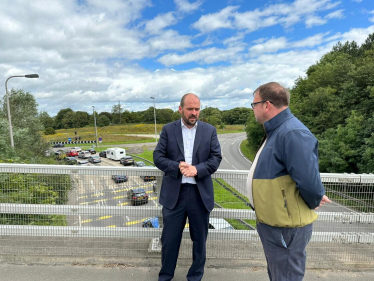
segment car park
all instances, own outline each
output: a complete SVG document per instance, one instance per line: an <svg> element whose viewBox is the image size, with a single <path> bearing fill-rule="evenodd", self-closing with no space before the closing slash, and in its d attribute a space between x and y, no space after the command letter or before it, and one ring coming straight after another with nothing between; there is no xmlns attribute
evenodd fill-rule
<svg viewBox="0 0 374 281"><path fill-rule="evenodd" d="M91 156L88 160L89 162L94 163L100 163L101 162L101 158L99 156L95 155L96 156Z"/></svg>
<svg viewBox="0 0 374 281"><path fill-rule="evenodd" d="M87 158L91 157L91 153L88 151L82 151L78 153L78 157L83 159L87 159Z"/></svg>
<svg viewBox="0 0 374 281"><path fill-rule="evenodd" d="M64 160L66 163L66 164L70 165L74 165L78 164L78 160L74 157L65 157Z"/></svg>
<svg viewBox="0 0 374 281"><path fill-rule="evenodd" d="M125 175L112 175L112 178L115 183L127 182L128 181L128 177Z"/></svg>
<svg viewBox="0 0 374 281"><path fill-rule="evenodd" d="M88 151L92 154L96 154L96 150L94 148L90 148L85 151Z"/></svg>
<svg viewBox="0 0 374 281"><path fill-rule="evenodd" d="M88 160L80 160L79 162L78 160L78 165L81 166L90 166L90 162L89 164Z"/></svg>
<svg viewBox="0 0 374 281"><path fill-rule="evenodd" d="M105 149L103 152L102 150L99 154L100 157L102 157L106 158L107 153Z"/></svg>
<svg viewBox="0 0 374 281"><path fill-rule="evenodd" d="M64 147L64 144L62 143L57 143L52 146L54 148Z"/></svg>
<svg viewBox="0 0 374 281"><path fill-rule="evenodd" d="M148 195L143 188L140 188L136 189L131 189L127 192L127 196L130 201L132 205L136 205L144 203L144 204L148 203Z"/></svg>
<svg viewBox="0 0 374 281"><path fill-rule="evenodd" d="M75 150L71 149L65 154L69 157L71 157L78 156L78 152Z"/></svg>
<svg viewBox="0 0 374 281"><path fill-rule="evenodd" d="M130 165L134 165L134 159L130 156L124 156L126 157L122 157L120 160L120 163L124 165L125 166Z"/></svg>

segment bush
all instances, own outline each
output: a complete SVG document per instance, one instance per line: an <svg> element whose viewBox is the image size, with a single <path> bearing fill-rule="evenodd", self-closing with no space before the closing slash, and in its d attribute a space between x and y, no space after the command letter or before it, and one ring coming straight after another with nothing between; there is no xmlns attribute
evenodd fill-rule
<svg viewBox="0 0 374 281"><path fill-rule="evenodd" d="M46 128L45 133L45 135L51 135L55 134L55 130L51 127L47 127L49 128Z"/></svg>

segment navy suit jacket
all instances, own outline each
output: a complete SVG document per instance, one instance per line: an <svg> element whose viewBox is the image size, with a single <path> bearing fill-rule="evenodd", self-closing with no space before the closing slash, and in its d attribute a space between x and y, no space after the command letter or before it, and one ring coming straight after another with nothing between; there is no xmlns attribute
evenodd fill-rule
<svg viewBox="0 0 374 281"><path fill-rule="evenodd" d="M174 122L165 125L162 130L159 141L153 154L155 166L165 173L164 174L160 195L160 204L169 209L173 209L176 205L179 195L182 177L179 167L180 161L185 161L183 139L180 119ZM197 176L195 176L196 183L205 206L209 212L214 208L214 199L213 184L211 176L218 168L222 159L220 144L219 144L215 127L202 121L198 121L197 129L194 142L192 161L192 165L196 167L197 171Z"/></svg>

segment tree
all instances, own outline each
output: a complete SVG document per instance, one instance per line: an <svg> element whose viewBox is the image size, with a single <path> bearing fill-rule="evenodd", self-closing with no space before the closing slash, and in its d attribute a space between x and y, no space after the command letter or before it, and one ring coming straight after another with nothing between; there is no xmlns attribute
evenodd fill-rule
<svg viewBox="0 0 374 281"><path fill-rule="evenodd" d="M51 117L49 115L46 111L42 111L40 112L38 117L40 122L41 122L44 127L44 128L53 127L54 123L54 119Z"/></svg>
<svg viewBox="0 0 374 281"><path fill-rule="evenodd" d="M57 114L54 119L55 122L53 127L56 129L60 129L64 128L63 122L62 121L67 113L72 112L73 112L73 110L69 108L65 108L67 109L61 109Z"/></svg>
<svg viewBox="0 0 374 281"><path fill-rule="evenodd" d="M9 144L9 128L6 116L7 108L6 97L4 95L2 111L0 115L0 135L2 136L0 139L0 148L2 152L1 157L9 157L14 159L17 158L33 162L37 162L40 158L44 157L44 151L48 148L48 144L43 141L39 132L43 130L44 128L39 118L37 104L33 95L23 90L16 90L12 89L9 95L10 110L12 118L13 134L15 150L12 150Z"/></svg>
<svg viewBox="0 0 374 281"><path fill-rule="evenodd" d="M236 124L240 124L244 125L247 121L251 113L251 109L243 107L238 107L228 110L222 112L222 122L224 122L226 124L232 125Z"/></svg>
<svg viewBox="0 0 374 281"><path fill-rule="evenodd" d="M51 135L55 134L55 130L51 127L49 127L45 129L45 135Z"/></svg>
<svg viewBox="0 0 374 281"><path fill-rule="evenodd" d="M105 115L103 116L109 117L107 118L111 121L109 122L112 122L112 114L108 112L101 112L100 114L99 112L99 117Z"/></svg>
<svg viewBox="0 0 374 281"><path fill-rule="evenodd" d="M115 104L114 106L113 104L112 111L112 122L115 124L120 124L120 113L122 112L121 108L119 104ZM121 122L122 124L122 119Z"/></svg>
<svg viewBox="0 0 374 281"><path fill-rule="evenodd" d="M81 111L77 111L76 113L75 111L74 122L74 126L70 128L79 128L87 126L89 123L89 114L87 112Z"/></svg>
<svg viewBox="0 0 374 281"><path fill-rule="evenodd" d="M105 115L102 115L98 117L97 120L97 126L102 127L107 126L111 123L110 122L109 118Z"/></svg>
<svg viewBox="0 0 374 281"><path fill-rule="evenodd" d="M70 128L74 128L75 126L76 116L75 118L76 114L74 111L70 111L65 114L63 119L62 120L62 124L63 128L67 129Z"/></svg>

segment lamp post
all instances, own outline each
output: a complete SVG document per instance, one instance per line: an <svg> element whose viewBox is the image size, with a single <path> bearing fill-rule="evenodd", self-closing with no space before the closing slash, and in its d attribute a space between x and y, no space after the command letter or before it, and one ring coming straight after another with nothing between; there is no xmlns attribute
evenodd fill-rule
<svg viewBox="0 0 374 281"><path fill-rule="evenodd" d="M154 97L150 97L152 100L153 98L154 106L154 114L155 128L155 135L156 147L157 145L157 134L156 119L155 104L155 99Z"/></svg>
<svg viewBox="0 0 374 281"><path fill-rule="evenodd" d="M95 110L95 106L92 106L93 108L94 123L95 129L96 144L96 147L98 147L98 141L97 130L96 121Z"/></svg>
<svg viewBox="0 0 374 281"><path fill-rule="evenodd" d="M9 130L11 145L12 149L14 149L13 131L12 128L11 117L10 108L9 95L7 89L7 84L8 80L14 77L18 77L33 78L39 78L39 75L37 74L29 74L25 75L17 75L8 77L5 83L6 92L7 104L7 110L9 126Z"/></svg>

